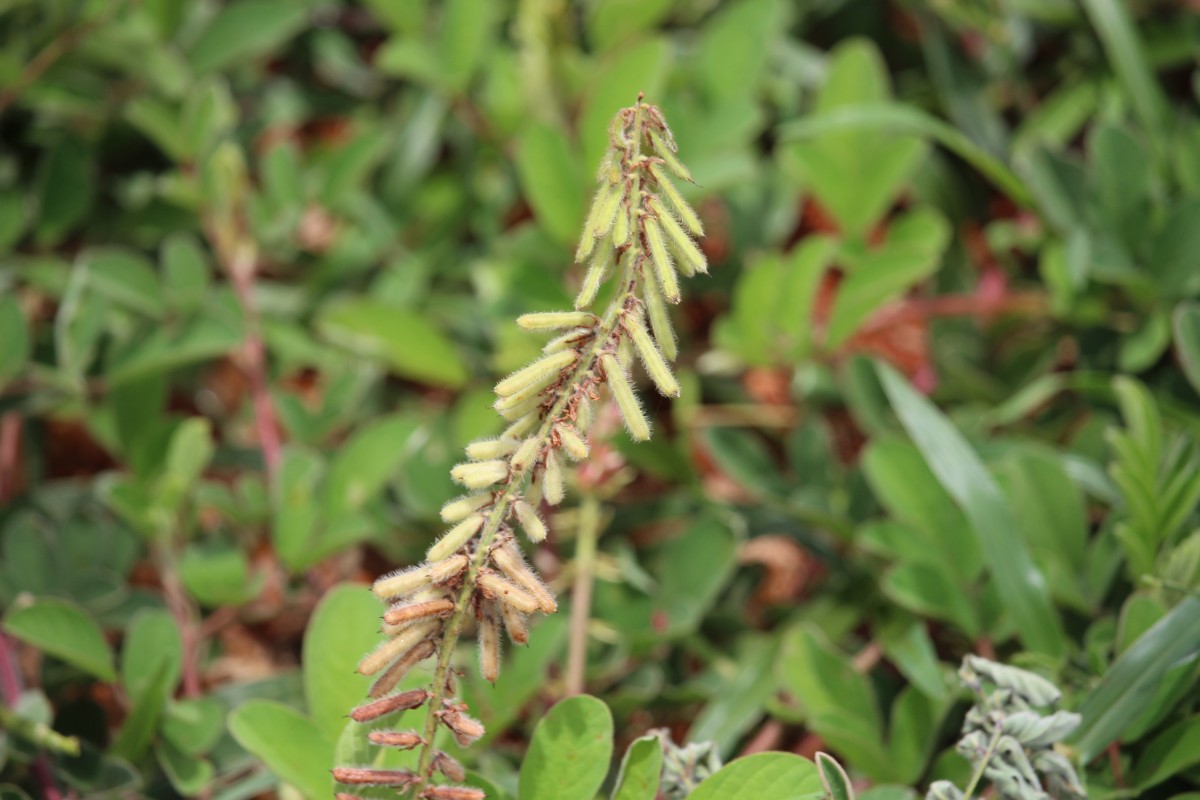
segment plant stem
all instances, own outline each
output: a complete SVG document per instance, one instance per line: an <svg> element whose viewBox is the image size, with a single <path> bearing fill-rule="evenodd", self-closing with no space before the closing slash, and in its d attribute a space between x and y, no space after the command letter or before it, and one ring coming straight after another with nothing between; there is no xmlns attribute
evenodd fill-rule
<svg viewBox="0 0 1200 800"><path fill-rule="evenodd" d="M581 694L584 690L588 633L597 545L600 532L600 503L595 494L591 492L584 495L580 511L575 560L575 581L573 589L566 675L566 696Z"/></svg>
<svg viewBox="0 0 1200 800"><path fill-rule="evenodd" d="M993 733L987 749L982 759L977 766L967 787L964 794L963 800L971 800L974 792L982 778L988 764L995 751L1002 734L1002 726L997 724Z"/></svg>
<svg viewBox="0 0 1200 800"><path fill-rule="evenodd" d="M11 641L4 633L0 631L0 690L7 708L15 709L23 690L20 676L17 670ZM44 754L38 753L34 759L32 766L35 777L40 786L44 800L61 800L62 796L55 782Z"/></svg>

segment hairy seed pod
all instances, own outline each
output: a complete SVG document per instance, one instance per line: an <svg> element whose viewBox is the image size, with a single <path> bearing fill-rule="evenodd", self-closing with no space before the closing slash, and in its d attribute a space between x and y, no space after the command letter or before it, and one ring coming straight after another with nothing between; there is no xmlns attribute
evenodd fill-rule
<svg viewBox="0 0 1200 800"><path fill-rule="evenodd" d="M536 608L544 613L554 613L558 608L554 597L525 561L515 542L511 539L492 549L490 556L493 564L517 587L525 594L533 598ZM525 613L530 613L533 609L525 609L513 603L514 608Z"/></svg>
<svg viewBox="0 0 1200 800"><path fill-rule="evenodd" d="M481 572L478 579L478 585L483 595L489 599L505 603L524 613L531 613L539 608L539 604L535 598L498 574L491 572Z"/></svg>
<svg viewBox="0 0 1200 800"><path fill-rule="evenodd" d="M340 783L351 785L382 786L406 786L416 782L418 778L414 773L408 770L394 770L351 767L336 767L332 772L334 780Z"/></svg>
<svg viewBox="0 0 1200 800"><path fill-rule="evenodd" d="M565 423L560 423L554 426L563 450L571 458L576 461L581 461L587 458L589 454L589 448L587 444L573 426Z"/></svg>
<svg viewBox="0 0 1200 800"><path fill-rule="evenodd" d="M437 648L433 641L426 639L415 646L403 656L394 662L374 681L369 690L369 697L380 698L393 691L400 682L404 679L414 666L434 654Z"/></svg>
<svg viewBox="0 0 1200 800"><path fill-rule="evenodd" d="M703 236L703 226L698 216L694 210L685 200L677 188L659 165L655 164L650 167L651 174L674 211L683 224L693 236Z"/></svg>
<svg viewBox="0 0 1200 800"><path fill-rule="evenodd" d="M703 253L678 221L657 198L652 198L650 205L651 209L656 215L668 237L672 249L679 259L679 263L685 274L689 277L696 272L707 273L707 261Z"/></svg>
<svg viewBox="0 0 1200 800"><path fill-rule="evenodd" d="M456 523L489 504L493 498L490 493L477 494L462 496L445 504L440 511L442 521L448 523Z"/></svg>
<svg viewBox="0 0 1200 800"><path fill-rule="evenodd" d="M519 444L519 440L511 439L496 438L473 441L465 447L465 451L468 457L474 460L485 460L502 458L512 453Z"/></svg>
<svg viewBox="0 0 1200 800"><path fill-rule="evenodd" d="M544 461L545 467L543 479L544 500L551 505L557 505L562 502L565 497L565 472L560 459L554 450L550 450L546 454Z"/></svg>
<svg viewBox="0 0 1200 800"><path fill-rule="evenodd" d="M520 439L526 436L535 429L540 421L540 416L536 413L530 413L518 418L509 425L502 434L505 438L511 438Z"/></svg>
<svg viewBox="0 0 1200 800"><path fill-rule="evenodd" d="M506 461L498 459L478 462L467 462L456 465L451 469L451 477L457 482L469 488L476 489L484 489L502 481L508 477L508 465Z"/></svg>
<svg viewBox="0 0 1200 800"><path fill-rule="evenodd" d="M631 227L630 222L631 210L622 205L618 210L613 223L612 232L612 245L618 248L623 247L628 243Z"/></svg>
<svg viewBox="0 0 1200 800"><path fill-rule="evenodd" d="M542 500L543 493L542 476L539 471L533 470L533 476L523 494L525 501L530 505L535 508L539 506Z"/></svg>
<svg viewBox="0 0 1200 800"><path fill-rule="evenodd" d="M463 747L467 747L486 733L484 726L478 721L455 708L443 711L438 714L441 720L453 734L457 743Z"/></svg>
<svg viewBox="0 0 1200 800"><path fill-rule="evenodd" d="M518 521L527 538L534 543L539 543L547 537L547 527L533 506L524 500L517 500L512 504Z"/></svg>
<svg viewBox="0 0 1200 800"><path fill-rule="evenodd" d="M350 716L354 721L362 723L372 721L396 712L414 709L424 704L430 695L426 689L415 689L395 694L390 694L357 707L351 711Z"/></svg>
<svg viewBox="0 0 1200 800"><path fill-rule="evenodd" d="M432 762L433 768L451 781L460 782L466 780L466 771L462 764L448 754L442 751L437 751L434 755Z"/></svg>
<svg viewBox="0 0 1200 800"><path fill-rule="evenodd" d="M591 402L584 395L576 407L575 426L584 435L590 429L593 419L593 411Z"/></svg>
<svg viewBox="0 0 1200 800"><path fill-rule="evenodd" d="M588 328L575 328L548 342L543 348L542 352L549 354L568 349L581 350L594 335L594 329Z"/></svg>
<svg viewBox="0 0 1200 800"><path fill-rule="evenodd" d="M529 468L538 458L543 443L541 439L537 436L528 438L524 441L510 459L510 463L512 471L517 473L522 472Z"/></svg>
<svg viewBox="0 0 1200 800"><path fill-rule="evenodd" d="M358 795L350 794L352 793L337 792L334 796L335 800L366 800Z"/></svg>
<svg viewBox="0 0 1200 800"><path fill-rule="evenodd" d="M500 626L494 603L489 603L484 605L484 610L480 620L477 640L479 655L480 671L483 678L494 685L499 676L501 659Z"/></svg>
<svg viewBox="0 0 1200 800"><path fill-rule="evenodd" d="M451 528L438 540L431 546L427 553L427 561L432 562L441 561L456 552L475 536L482 527L486 518L485 514L477 513L464 519Z"/></svg>
<svg viewBox="0 0 1200 800"><path fill-rule="evenodd" d="M654 342L637 314L627 314L623 323L647 372L661 393L668 397L679 397L680 388L666 360Z"/></svg>
<svg viewBox="0 0 1200 800"><path fill-rule="evenodd" d="M401 597L411 594L429 583L429 573L427 564L396 571L380 577L373 583L372 590L376 596L386 599L396 597Z"/></svg>
<svg viewBox="0 0 1200 800"><path fill-rule="evenodd" d="M553 381L561 371L574 363L579 355L573 349L544 356L510 375L496 384L495 391L498 396L507 397L526 387L533 386L543 386Z"/></svg>
<svg viewBox="0 0 1200 800"><path fill-rule="evenodd" d="M574 303L575 309L584 309L590 307L595 300L601 286L612 270L616 261L616 254L610 239L604 239L591 259L581 287Z"/></svg>
<svg viewBox="0 0 1200 800"><path fill-rule="evenodd" d="M357 670L364 675L373 675L380 671L390 662L406 654L424 639L440 627L440 621L426 621L413 624L398 635L380 644L377 648L362 659Z"/></svg>
<svg viewBox="0 0 1200 800"><path fill-rule="evenodd" d="M517 393L508 397L500 398L493 404L493 408L506 420L515 420L538 412L542 404L541 392L546 388L533 386L524 388Z"/></svg>
<svg viewBox="0 0 1200 800"><path fill-rule="evenodd" d="M458 554L438 562L428 565L429 582L436 586L442 585L456 578L468 568L469 560L466 555Z"/></svg>
<svg viewBox="0 0 1200 800"><path fill-rule="evenodd" d="M661 222L648 216L644 221L643 234L664 299L673 304L679 303L681 298L677 275L664 239Z"/></svg>
<svg viewBox="0 0 1200 800"><path fill-rule="evenodd" d="M429 617L441 617L449 615L455 607L454 601L448 598L441 598L435 600L431 600L394 606L384 613L383 618L388 625L399 625Z"/></svg>
<svg viewBox="0 0 1200 800"><path fill-rule="evenodd" d="M607 353L600 358L608 384L632 439L636 441L647 441L650 437L650 426L630 385L627 375L613 354Z"/></svg>
<svg viewBox="0 0 1200 800"><path fill-rule="evenodd" d="M662 296L656 280L650 279L644 275L640 275L638 280L650 327L656 342L667 361L673 361L678 355L677 342L666 304Z"/></svg>
<svg viewBox="0 0 1200 800"><path fill-rule="evenodd" d="M517 323L521 328L531 331L549 331L580 327L590 328L596 324L597 318L592 313L576 311L566 312L548 312L530 313L522 315L517 318Z"/></svg>
<svg viewBox="0 0 1200 800"><path fill-rule="evenodd" d="M510 640L515 644L524 645L528 643L529 633L526 616L520 612L505 604L498 604L500 615Z"/></svg>
<svg viewBox="0 0 1200 800"><path fill-rule="evenodd" d="M673 151L655 131L651 130L649 134L655 154L662 159L666 167L678 177L689 182L694 183L690 172L676 157Z"/></svg>
<svg viewBox="0 0 1200 800"><path fill-rule="evenodd" d="M388 731L372 731L368 733L368 740L375 744L402 750L408 750L427 743L421 736L414 732Z"/></svg>
<svg viewBox="0 0 1200 800"><path fill-rule="evenodd" d="M611 227L619 205L624 194L624 183L613 184L603 180L595 196L583 229L580 242L576 252L575 262L582 262L590 254L598 239L606 235Z"/></svg>
<svg viewBox="0 0 1200 800"><path fill-rule="evenodd" d="M485 791L469 787L440 785L442 786L431 786L420 795L425 800L485 800L486 796Z"/></svg>

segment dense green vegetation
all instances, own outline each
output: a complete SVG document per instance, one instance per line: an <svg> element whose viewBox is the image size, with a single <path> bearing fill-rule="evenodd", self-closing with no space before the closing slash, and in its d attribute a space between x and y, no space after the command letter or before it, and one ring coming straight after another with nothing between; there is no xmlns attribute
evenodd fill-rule
<svg viewBox="0 0 1200 800"><path fill-rule="evenodd" d="M910 798L1078 796L1073 769L1091 798L1200 799L1200 14L1170 0L817 0L199 0L13 0L0 4L0 742L0 797L331 797L335 764L365 766L379 753L346 717L371 685L354 666L381 639L373 579L426 557L465 444L501 432L491 385L538 356L546 339L512 324L517 315L570 308L586 271L574 258L614 114L644 93L667 117L695 183L680 186L703 222L708 274L689 278L676 308L678 399L640 392L654 438L636 443L599 403L588 460L568 471L566 502L543 510L551 535L525 553L558 595L559 612L532 621L528 647L507 647L495 686L480 678L471 641L462 643L459 693L488 731L469 751L445 744L492 799L548 800Z"/></svg>

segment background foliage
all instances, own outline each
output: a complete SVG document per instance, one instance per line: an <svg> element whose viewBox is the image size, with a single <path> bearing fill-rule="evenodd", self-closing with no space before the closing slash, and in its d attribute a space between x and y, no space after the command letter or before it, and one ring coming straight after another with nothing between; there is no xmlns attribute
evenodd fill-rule
<svg viewBox="0 0 1200 800"><path fill-rule="evenodd" d="M655 405L656 439L635 448L621 438L584 490L604 500L586 686L603 700L560 705L568 611L545 620L493 689L468 674L466 691L490 733L470 765L497 798L648 797L603 765L653 727L668 727L677 741L714 742L723 759L763 750L835 753L869 799L903 798L941 778L965 784L970 765L952 750L968 701L953 676L964 653L993 656L1052 678L1084 720L1071 742L1093 797L1200 798L1200 531L1200 269L1200 18L1184 3L1149 0L1014 0L1004 3L694 0L347 1L11 0L0 6L0 584L6 651L5 693L19 715L79 738L81 754L0 734L0 796L68 789L90 796L251 798L283 783L308 798L330 795L329 765L363 754L343 718L366 688L351 667L376 640L377 604L360 585L390 566L419 560L453 491L447 473L463 443L498 426L487 391L494 378L526 362L538 343L510 323L518 313L566 307L580 276L568 267L611 114L644 90L672 122L706 229L711 276L692 282L679 313L683 398ZM693 797L773 797L770 783L821 791L809 764L768 753L730 767ZM556 713L616 734L574 790L546 787L569 743L554 735ZM564 511L536 562L566 598L574 579L577 515ZM646 745L629 753L634 776L656 770Z"/></svg>

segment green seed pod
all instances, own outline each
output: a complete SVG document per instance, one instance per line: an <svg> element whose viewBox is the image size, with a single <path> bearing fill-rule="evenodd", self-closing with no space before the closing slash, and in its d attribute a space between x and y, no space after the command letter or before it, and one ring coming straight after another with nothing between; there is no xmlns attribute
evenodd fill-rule
<svg viewBox="0 0 1200 800"><path fill-rule="evenodd" d="M670 397L679 397L680 388L667 362L643 325L637 314L632 313L626 315L623 323L630 335L639 357L656 386L663 395Z"/></svg>
<svg viewBox="0 0 1200 800"><path fill-rule="evenodd" d="M422 565L392 572L377 579L372 586L372 591L379 597L384 599L407 596L429 584L430 580L428 565Z"/></svg>
<svg viewBox="0 0 1200 800"><path fill-rule="evenodd" d="M572 311L564 312L545 312L524 314L517 318L517 324L526 331L549 331L580 327L593 327L597 320L593 314L586 312Z"/></svg>
<svg viewBox="0 0 1200 800"><path fill-rule="evenodd" d="M536 428L540 420L539 414L534 413L530 413L526 415L518 418L502 433L502 438L522 439L529 433Z"/></svg>
<svg viewBox="0 0 1200 800"><path fill-rule="evenodd" d="M431 546L427 553L427 561L432 562L440 561L450 556L460 549L477 534L482 527L486 518L484 514L477 513L465 518L450 529L438 540Z"/></svg>
<svg viewBox="0 0 1200 800"><path fill-rule="evenodd" d="M643 233L659 285L665 300L673 304L679 303L681 298L677 276L664 240L662 228L659 221L647 216L644 220Z"/></svg>
<svg viewBox="0 0 1200 800"><path fill-rule="evenodd" d="M498 438L478 440L474 441L466 446L465 451L468 457L475 460L484 460L502 458L512 453L519 444L519 440L511 439Z"/></svg>
<svg viewBox="0 0 1200 800"><path fill-rule="evenodd" d="M449 502L442 507L440 515L443 522L452 523L459 521L489 504L493 498L489 492L463 496Z"/></svg>
<svg viewBox="0 0 1200 800"><path fill-rule="evenodd" d="M600 287L610 274L615 263L616 253L610 241L605 239L592 257L579 293L574 303L575 309L584 309L590 307L595 300Z"/></svg>
<svg viewBox="0 0 1200 800"><path fill-rule="evenodd" d="M680 266L686 276L690 277L696 272L707 273L707 261L703 253L676 219L663 205L657 198L652 198L650 205L652 211L656 214L666 233L671 249L678 258Z"/></svg>
<svg viewBox="0 0 1200 800"><path fill-rule="evenodd" d="M657 344L668 361L672 361L678 356L678 349L674 331L666 304L659 289L657 282L642 275L639 280L641 292L650 326Z"/></svg>
<svg viewBox="0 0 1200 800"><path fill-rule="evenodd" d="M687 169L677 158L673 150L669 148L658 133L651 129L649 135L655 154L662 159L667 168L678 177L694 184L691 174Z"/></svg>
<svg viewBox="0 0 1200 800"><path fill-rule="evenodd" d="M591 328L575 328L553 339L544 346L542 352L547 354L554 353L569 349L580 351L592 337L594 333Z"/></svg>
<svg viewBox="0 0 1200 800"><path fill-rule="evenodd" d="M435 586L439 586L456 578L468 568L469 560L466 555L458 554L427 566L430 583Z"/></svg>
<svg viewBox="0 0 1200 800"><path fill-rule="evenodd" d="M624 194L624 183L614 185L604 180L597 191L581 234L581 240L575 256L576 262L582 262L592 251L598 238L602 237L610 230L618 207Z"/></svg>
<svg viewBox="0 0 1200 800"><path fill-rule="evenodd" d="M565 497L565 479L564 470L555 451L551 450L546 453L544 461L545 467L543 478L544 500L551 505L558 505Z"/></svg>
<svg viewBox="0 0 1200 800"><path fill-rule="evenodd" d="M532 386L544 386L552 382L562 370L573 364L579 355L571 349L560 352L544 356L500 381L495 387L496 394L501 397L506 397L514 394L520 390Z"/></svg>
<svg viewBox="0 0 1200 800"><path fill-rule="evenodd" d="M509 462L511 466L512 471L517 473L522 472L529 468L535 462L539 455L543 443L541 439L535 436L525 440L513 455Z"/></svg>
<svg viewBox="0 0 1200 800"><path fill-rule="evenodd" d="M497 459L488 461L461 463L452 468L451 475L455 481L469 488L476 489L484 489L502 481L508 476L508 465L506 461Z"/></svg>
<svg viewBox="0 0 1200 800"><path fill-rule="evenodd" d="M677 188L659 165L655 164L649 167L652 175L678 217L691 234L695 236L703 236L703 229L700 219L694 210L684 199Z"/></svg>
<svg viewBox="0 0 1200 800"><path fill-rule="evenodd" d="M570 424L560 423L554 427L564 452L575 461L585 460L589 454L588 446L581 436Z"/></svg>
<svg viewBox="0 0 1200 800"><path fill-rule="evenodd" d="M547 527L533 506L524 500L516 500L513 505L518 521L527 538L534 543L539 543L547 537Z"/></svg>
<svg viewBox="0 0 1200 800"><path fill-rule="evenodd" d="M647 441L650 437L650 426L630 385L626 373L612 353L606 353L600 358L610 389L632 438L636 441Z"/></svg>
<svg viewBox="0 0 1200 800"><path fill-rule="evenodd" d="M630 221L631 211L623 205L619 208L613 223L612 234L612 242L615 247L624 247L628 242L631 228Z"/></svg>

